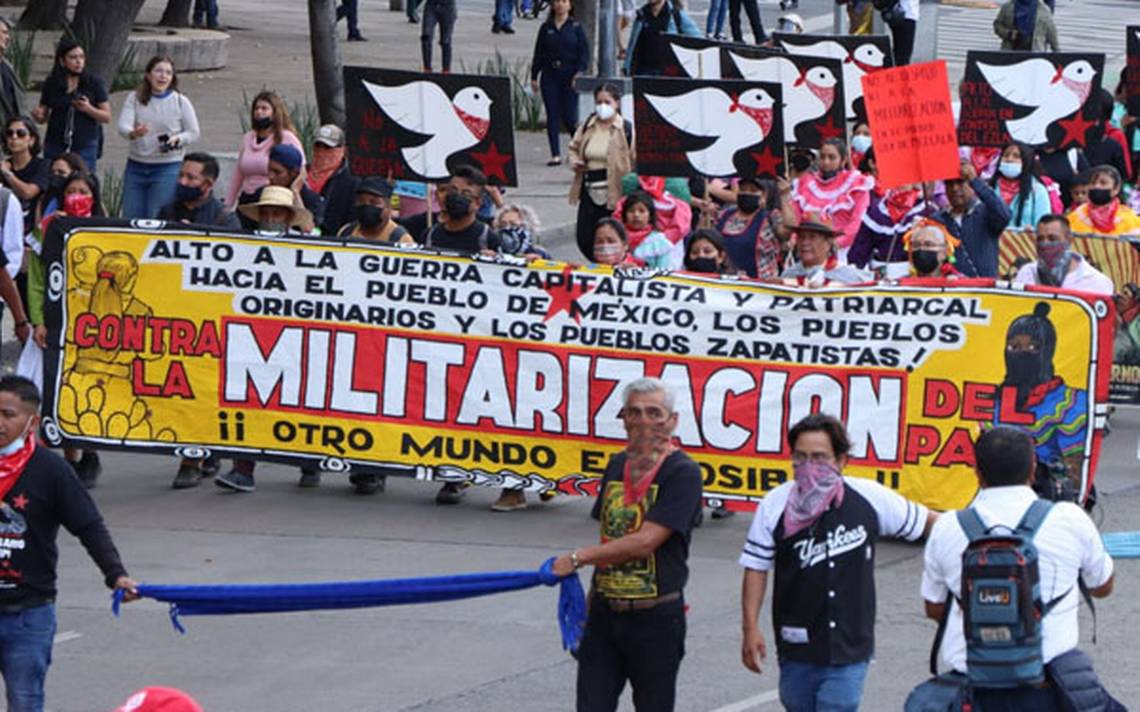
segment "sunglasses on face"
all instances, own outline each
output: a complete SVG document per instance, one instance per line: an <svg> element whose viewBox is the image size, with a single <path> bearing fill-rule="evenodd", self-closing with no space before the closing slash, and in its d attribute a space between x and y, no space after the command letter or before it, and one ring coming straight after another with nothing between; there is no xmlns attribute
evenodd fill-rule
<svg viewBox="0 0 1140 712"><path fill-rule="evenodd" d="M27 129L20 128L22 129L9 129L4 133L8 137L15 137L24 138L29 137L30 133Z"/></svg>

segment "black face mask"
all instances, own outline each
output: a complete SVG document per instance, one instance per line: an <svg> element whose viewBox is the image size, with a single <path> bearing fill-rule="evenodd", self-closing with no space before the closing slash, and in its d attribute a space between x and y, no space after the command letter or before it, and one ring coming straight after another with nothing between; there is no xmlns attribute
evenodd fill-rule
<svg viewBox="0 0 1140 712"><path fill-rule="evenodd" d="M939 266L938 252L934 250L917 249L912 252L911 261L916 271L920 275L926 275L934 273Z"/></svg>
<svg viewBox="0 0 1140 712"><path fill-rule="evenodd" d="M833 178L838 174L838 170L820 170L820 177L824 180L829 180Z"/></svg>
<svg viewBox="0 0 1140 712"><path fill-rule="evenodd" d="M466 217L470 211L472 200L458 192L449 192L446 196L444 203L444 210L452 219L460 219Z"/></svg>
<svg viewBox="0 0 1140 712"><path fill-rule="evenodd" d="M524 226L518 225L512 225L507 227L502 228L498 231L500 240L498 248L498 251L505 254L520 254L529 249L531 241L529 232Z"/></svg>
<svg viewBox="0 0 1140 712"><path fill-rule="evenodd" d="M697 258L690 258L689 263L689 271L701 273L719 273L719 268L716 259L707 257L699 257Z"/></svg>
<svg viewBox="0 0 1140 712"><path fill-rule="evenodd" d="M1025 351L1012 351L1006 350L1005 359L1007 374L1006 384L1022 387L1030 387L1038 385L1041 381L1042 365L1042 354Z"/></svg>
<svg viewBox="0 0 1140 712"><path fill-rule="evenodd" d="M54 174L51 174L48 181L47 190L49 192L59 192L64 188L68 180L68 176L62 176Z"/></svg>
<svg viewBox="0 0 1140 712"><path fill-rule="evenodd" d="M1113 198L1111 190L1104 188L1090 188L1088 191L1088 201L1094 205L1101 206L1109 204Z"/></svg>
<svg viewBox="0 0 1140 712"><path fill-rule="evenodd" d="M383 212L381 208L377 206L364 204L355 206L355 210L356 218L360 226L367 229L373 229L377 227L381 224Z"/></svg>
<svg viewBox="0 0 1140 712"><path fill-rule="evenodd" d="M260 131L265 130L271 127L273 122L271 117L261 117L252 120L252 129Z"/></svg>
<svg viewBox="0 0 1140 712"><path fill-rule="evenodd" d="M756 212L760 207L760 196L756 194L738 194L736 202L740 211L744 213L749 214Z"/></svg>

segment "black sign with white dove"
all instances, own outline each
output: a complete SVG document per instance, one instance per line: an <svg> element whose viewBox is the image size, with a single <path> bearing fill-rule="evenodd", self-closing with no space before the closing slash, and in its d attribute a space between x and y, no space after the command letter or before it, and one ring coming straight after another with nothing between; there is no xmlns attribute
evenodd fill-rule
<svg viewBox="0 0 1140 712"><path fill-rule="evenodd" d="M508 77L427 74L396 70L346 66L344 71L347 121L347 144L352 172L359 176L374 176L415 181L437 181L446 179L457 165L467 164L479 168L493 185L517 186L510 81Z"/></svg>
<svg viewBox="0 0 1140 712"><path fill-rule="evenodd" d="M862 91L862 76L893 66L890 38L884 35L824 35L773 33L772 37L776 45L792 55L806 57L819 57L840 60L842 67L842 84L845 92L846 118L850 120L865 119L866 115Z"/></svg>
<svg viewBox="0 0 1140 712"><path fill-rule="evenodd" d="M1097 97L1104 71L1105 55L1087 53L971 52L967 56L965 76L960 87L961 108L959 117L958 136L960 145L1002 147L1014 141L1036 147L1050 145L1065 149L1086 145L1100 134Z"/></svg>
<svg viewBox="0 0 1140 712"><path fill-rule="evenodd" d="M781 84L740 81L638 78L634 79L634 100L638 170L642 175L686 176L699 175L718 177L737 175L775 177L783 172L784 148Z"/></svg>

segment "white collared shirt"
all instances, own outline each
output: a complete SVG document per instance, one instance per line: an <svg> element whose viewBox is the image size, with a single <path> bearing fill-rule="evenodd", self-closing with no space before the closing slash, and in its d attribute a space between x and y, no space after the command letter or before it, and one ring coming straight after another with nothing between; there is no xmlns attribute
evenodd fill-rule
<svg viewBox="0 0 1140 712"><path fill-rule="evenodd" d="M1115 293L1115 287L1112 279L1096 269L1085 259L1080 255L1074 255L1078 258L1075 267L1067 273L1061 284L1062 289L1110 296ZM1037 262L1032 262L1022 266L1017 273L1013 280L1015 284L1037 285Z"/></svg>
<svg viewBox="0 0 1140 712"><path fill-rule="evenodd" d="M1080 594L1077 584L1079 574L1090 589L1105 585L1113 573L1113 561L1106 552L1100 534L1085 512L1077 504L1059 502L1054 504L1034 538L1038 554L1041 600L1047 602L1065 596L1043 620L1043 657L1045 663L1077 646L1079 638L1078 613ZM945 603L948 591L953 591L957 600L961 590L961 557L969 541L953 512L948 512L934 524L925 549L925 563L921 590L924 600L934 603ZM982 488L971 504L988 528L999 524L1012 528L1016 526L1037 496L1028 485ZM966 651L961 610L954 600L940 652L941 661L960 672L966 672Z"/></svg>

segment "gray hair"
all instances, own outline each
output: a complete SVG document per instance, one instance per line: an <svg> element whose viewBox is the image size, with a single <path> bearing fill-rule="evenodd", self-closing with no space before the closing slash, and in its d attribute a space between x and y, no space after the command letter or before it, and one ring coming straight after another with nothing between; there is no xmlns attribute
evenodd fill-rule
<svg viewBox="0 0 1140 712"><path fill-rule="evenodd" d="M943 231L939 228L927 225L916 228L910 237L911 241L921 236L928 235L936 235L945 247L949 248L950 246Z"/></svg>
<svg viewBox="0 0 1140 712"><path fill-rule="evenodd" d="M631 382L623 389L623 406L627 406L631 397L636 394L662 393L665 406L670 413L674 413L675 405L675 398L672 391L665 382L657 378L644 377Z"/></svg>
<svg viewBox="0 0 1140 712"><path fill-rule="evenodd" d="M518 213L524 226L528 229L531 234L532 239L537 245L538 239L538 232L540 228L540 221L535 211L529 206L518 204L509 203L504 205L496 211L492 226L496 229L502 228L503 224L501 218L506 214L512 212Z"/></svg>

